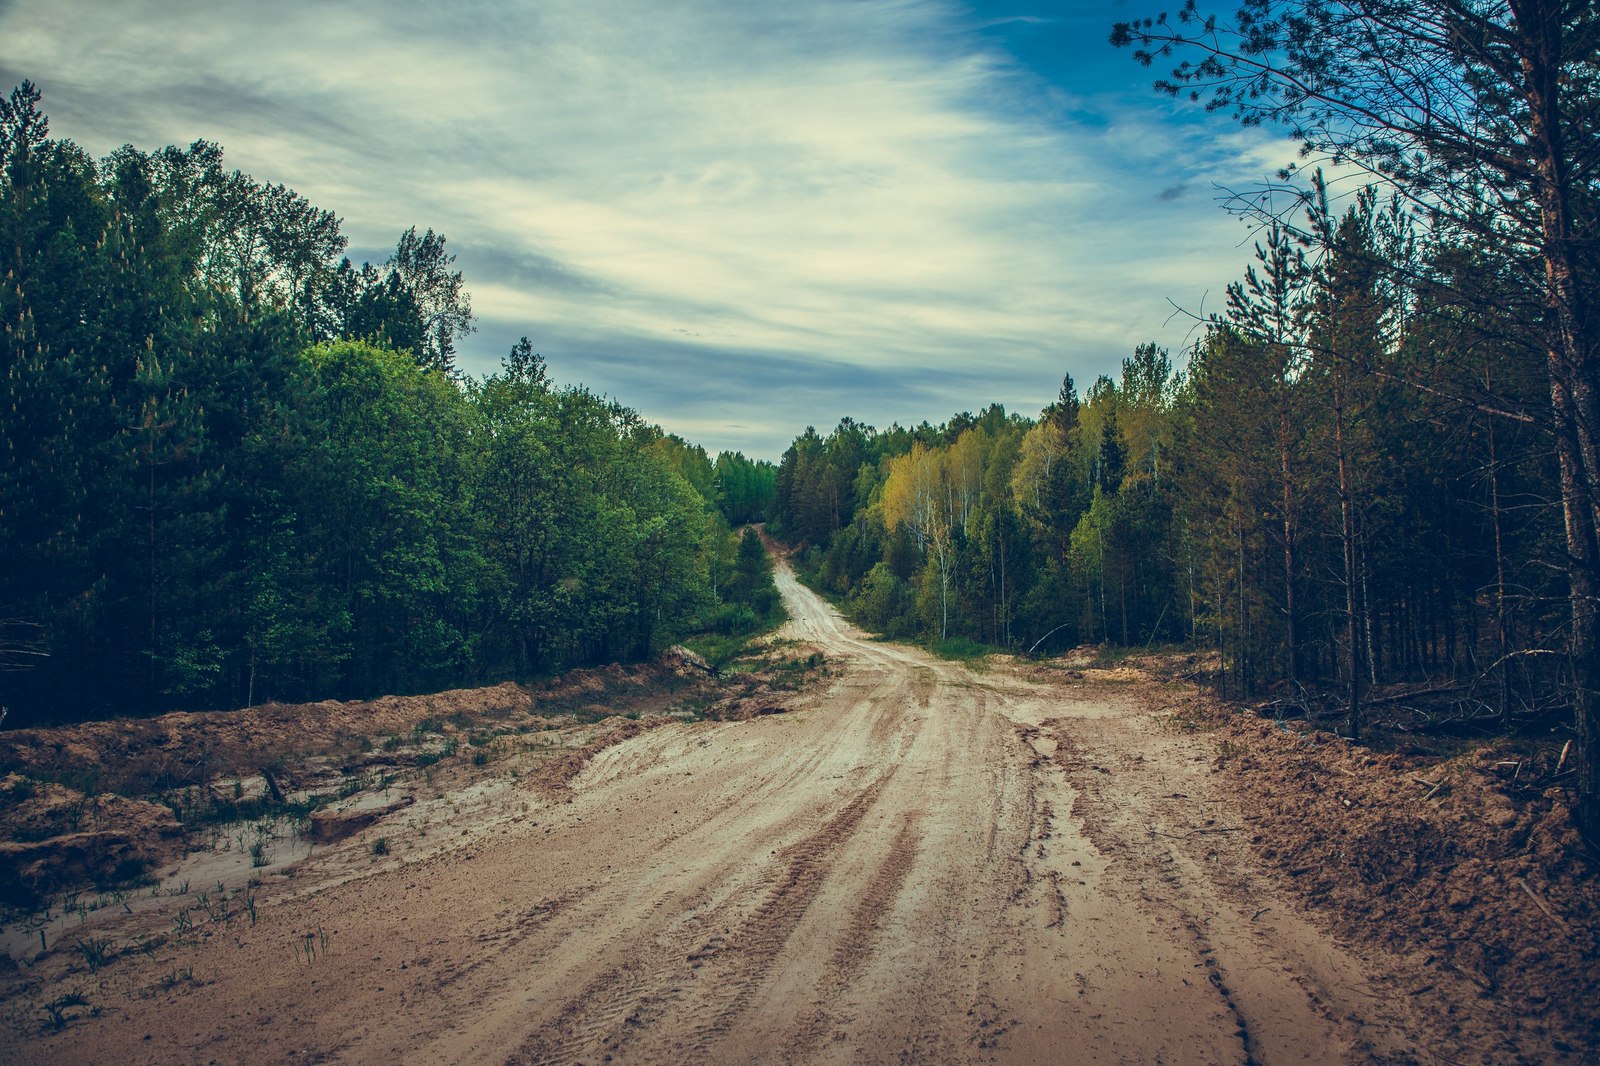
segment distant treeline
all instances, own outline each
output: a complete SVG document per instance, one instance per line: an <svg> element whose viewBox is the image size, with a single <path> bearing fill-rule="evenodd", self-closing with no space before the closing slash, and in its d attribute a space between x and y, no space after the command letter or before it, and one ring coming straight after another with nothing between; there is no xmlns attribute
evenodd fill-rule
<svg viewBox="0 0 1600 1066"><path fill-rule="evenodd" d="M1466 241L1423 240L1406 212L1366 192L1338 214L1317 200L1305 225L1324 240L1302 244L1277 227L1265 233L1256 265L1228 294L1228 313L1212 320L1181 374L1162 349L1144 345L1124 361L1119 381L1102 376L1080 398L1071 377L1036 421L994 407L938 425L879 431L846 419L825 438L809 428L782 457L773 530L806 547L799 562L867 624L899 636L969 640L1017 651L1055 652L1078 644L1189 641L1218 650L1226 689L1242 695L1309 683L1357 693L1373 684L1444 678L1473 680L1472 696L1487 712L1512 714L1565 703L1573 680L1565 650L1569 612L1561 486L1551 440L1542 359L1515 316L1539 317L1538 295L1516 290L1483 250ZM1449 273L1449 289L1428 280Z"/></svg>
<svg viewBox="0 0 1600 1066"><path fill-rule="evenodd" d="M442 235L406 230L386 263L351 265L337 218L290 191L223 168L221 149L205 142L147 153L126 146L102 161L49 134L37 92L25 83L0 104L0 638L0 701L10 726L99 714L424 690L645 655L683 632L729 616L717 591L739 586L731 525L765 518L776 468L727 452L715 458L582 388L555 388L526 338L482 381L455 371L456 340L473 327L469 300Z"/></svg>

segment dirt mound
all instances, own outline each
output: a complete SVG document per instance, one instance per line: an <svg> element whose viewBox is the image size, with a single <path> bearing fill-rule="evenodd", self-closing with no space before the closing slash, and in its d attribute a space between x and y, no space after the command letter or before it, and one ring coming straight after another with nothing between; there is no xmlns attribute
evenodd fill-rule
<svg viewBox="0 0 1600 1066"><path fill-rule="evenodd" d="M1294 889L1334 921L1340 933L1413 958L1422 972L1439 965L1477 984L1485 996L1520 1004L1524 1019L1547 1024L1557 1051L1571 1052L1557 1033L1577 1038L1579 1048L1600 1046L1600 896L1600 874L1576 831L1562 789L1529 794L1508 790L1508 777L1516 763L1487 748L1447 761L1371 752L1326 732L1304 732L1239 712L1226 719L1218 733L1218 769L1236 778L1250 836L1259 853Z"/></svg>
<svg viewBox="0 0 1600 1066"><path fill-rule="evenodd" d="M309 838L324 843L351 835L407 802L384 793L376 807L365 789L371 778L387 779L409 768L428 767L461 751L463 761L486 767L495 753L527 742L496 741L502 734L556 736L571 728L588 734L592 722L618 717L535 772L535 786L559 793L597 751L638 732L669 711L683 692L717 684L689 651L661 663L605 667L570 672L531 690L511 683L423 695L300 704L270 703L234 711L176 713L148 719L124 719L0 732L0 903L27 908L67 889L123 883L184 854L184 822L249 816L284 808L286 797L302 804L337 795L331 806L309 815Z"/></svg>
<svg viewBox="0 0 1600 1066"><path fill-rule="evenodd" d="M781 703L775 702L771 693L757 693L759 694L734 696L719 701L706 708L702 713L706 719L719 721L746 721L757 717L787 713L789 708Z"/></svg>
<svg viewBox="0 0 1600 1066"><path fill-rule="evenodd" d="M570 782L578 776L591 759L602 751L654 727L676 719L656 717L634 720L619 718L603 724L600 732L585 744L547 761L529 777L529 783L545 795L558 798L565 795Z"/></svg>
<svg viewBox="0 0 1600 1066"><path fill-rule="evenodd" d="M530 710L533 699L518 685L506 683L486 688L453 690L422 696L386 696L368 701L324 701L307 704L270 703L234 711L179 712L148 719L117 719L56 728L34 728L0 732L0 771L69 782L90 793L103 789L136 794L205 783L222 774L250 772L290 754L321 754L354 746L361 737L407 733L426 720L443 721L460 714L476 717Z"/></svg>
<svg viewBox="0 0 1600 1066"><path fill-rule="evenodd" d="M11 773L0 784L0 903L26 907L69 885L120 883L168 860L182 850L182 830L170 809L161 805L112 794L89 796L60 784L31 781Z"/></svg>
<svg viewBox="0 0 1600 1066"><path fill-rule="evenodd" d="M1081 670L1081 679L1090 682L1115 683L1132 683L1149 681L1151 677L1143 670L1134 666L1122 666L1099 668L1087 667Z"/></svg>
<svg viewBox="0 0 1600 1066"><path fill-rule="evenodd" d="M713 673L711 666L705 658L692 650L680 645L673 645L663 652L659 661L669 669L686 676L704 675Z"/></svg>

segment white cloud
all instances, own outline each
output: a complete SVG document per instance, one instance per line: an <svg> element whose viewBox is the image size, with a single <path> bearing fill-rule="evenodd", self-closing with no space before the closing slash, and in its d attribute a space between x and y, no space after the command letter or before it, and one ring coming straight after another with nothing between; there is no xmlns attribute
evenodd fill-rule
<svg viewBox="0 0 1600 1066"><path fill-rule="evenodd" d="M761 6L726 0L664 5L641 0L551 0L444 8L414 3L327 5L20 0L0 20L0 72L41 82L56 131L101 152L127 139L148 146L203 136L223 144L231 161L265 180L285 182L343 217L354 248L382 249L408 224L447 232L485 327L468 356L488 370L506 333L528 332L566 378L583 377L681 431L716 437L717 416L692 384L630 371L615 353L672 345L692 381L697 350L719 366L750 365L751 407L772 411L772 398L759 396L762 360L872 368L877 391L912 378L932 420L992 398L973 394L973 372L1016 395L1036 380L1036 405L1050 398L1064 368L1083 378L1108 370L1141 339L1181 343L1185 327L1166 324L1169 297L1191 304L1235 275L1248 256L1233 246L1241 232L1205 199L1211 182L1259 172L1260 135L1172 122L1152 95L1146 108L1030 80L943 2L827 0ZM795 423L723 436L766 455L807 421L827 425L846 411L875 422L902 416L901 397L883 391L835 397L833 411L794 410ZM606 351L554 351L539 338L579 338ZM753 423L724 393L723 424ZM827 379L802 391L815 406L830 402ZM1103 125L1073 117L1086 108L1109 116ZM655 379L647 395L629 395L641 379Z"/></svg>

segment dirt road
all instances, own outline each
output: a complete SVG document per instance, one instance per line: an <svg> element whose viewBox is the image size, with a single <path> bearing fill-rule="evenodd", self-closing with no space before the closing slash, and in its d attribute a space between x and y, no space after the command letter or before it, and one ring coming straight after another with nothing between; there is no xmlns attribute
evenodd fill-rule
<svg viewBox="0 0 1600 1066"><path fill-rule="evenodd" d="M782 713L742 722L689 722L652 729L597 755L561 800L516 785L445 797L432 821L390 819L382 858L357 840L312 856L295 876L264 888L259 925L232 925L179 958L125 959L124 993L104 992L107 1011L0 1054L36 1062L998 1062L1329 1062L1411 1057L1419 1032L1357 960L1316 929L1257 875L1206 744L1167 727L1146 686L1035 677L1005 665L978 671L864 637L780 568L778 579L793 618L785 634L824 653L829 675Z"/></svg>

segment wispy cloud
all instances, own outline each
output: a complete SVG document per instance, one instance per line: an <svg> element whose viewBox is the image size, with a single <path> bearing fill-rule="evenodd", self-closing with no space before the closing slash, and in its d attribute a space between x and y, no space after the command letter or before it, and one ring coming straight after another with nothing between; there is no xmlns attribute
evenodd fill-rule
<svg viewBox="0 0 1600 1066"><path fill-rule="evenodd" d="M1243 265L1236 228L1197 191L1238 177L1253 144L1168 118L1167 105L1031 72L952 4L930 0L802 0L777 6L718 0L665 5L638 0L555 0L443 6L416 2L262 5L241 0L19 0L0 7L0 72L40 82L57 132L102 152L126 140L148 146L203 137L223 143L232 164L292 186L343 217L354 248L379 256L407 224L447 232L482 322L465 355L468 370L488 371L515 336L528 333L562 379L585 381L704 443L774 455L804 423L828 424L845 412L870 421L934 419L996 399L1032 411L1051 397L1063 370L1092 379L1146 338L1180 344L1186 326L1169 323L1169 298L1194 304Z"/></svg>

